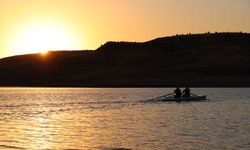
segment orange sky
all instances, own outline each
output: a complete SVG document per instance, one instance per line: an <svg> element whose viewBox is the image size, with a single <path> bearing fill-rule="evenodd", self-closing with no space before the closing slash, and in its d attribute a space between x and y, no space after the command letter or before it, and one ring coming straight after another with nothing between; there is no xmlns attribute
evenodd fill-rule
<svg viewBox="0 0 250 150"><path fill-rule="evenodd" d="M65 49L65 50L76 49L95 49L107 41L146 41L158 37L183 33L201 33L209 31L214 32L216 31L221 32L228 31L233 32L237 31L250 32L250 0L0 0L0 58L18 54L39 52L43 51Z"/></svg>

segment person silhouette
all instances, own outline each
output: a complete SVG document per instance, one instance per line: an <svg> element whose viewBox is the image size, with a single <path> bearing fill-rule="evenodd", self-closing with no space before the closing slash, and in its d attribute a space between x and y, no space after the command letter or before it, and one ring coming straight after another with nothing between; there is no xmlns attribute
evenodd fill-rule
<svg viewBox="0 0 250 150"><path fill-rule="evenodd" d="M181 98L181 91L179 87L178 87L174 90L175 96L175 98Z"/></svg>
<svg viewBox="0 0 250 150"><path fill-rule="evenodd" d="M183 97L190 97L190 91L189 87L185 87L185 89L183 91Z"/></svg>

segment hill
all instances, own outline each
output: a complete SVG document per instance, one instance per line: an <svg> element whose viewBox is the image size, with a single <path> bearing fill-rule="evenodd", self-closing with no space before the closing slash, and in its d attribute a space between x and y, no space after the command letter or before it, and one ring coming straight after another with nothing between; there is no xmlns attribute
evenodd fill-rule
<svg viewBox="0 0 250 150"><path fill-rule="evenodd" d="M39 54L33 54L9 57L0 60L0 86L72 86L95 87L150 87L173 86L183 86L187 85L191 86L208 87L223 86L230 87L235 86L239 87L246 86L250 87L250 34L246 33L207 33L205 34L198 34L178 35L169 37L165 37L142 43L132 42L108 42L94 51L51 51L46 57Z"/></svg>

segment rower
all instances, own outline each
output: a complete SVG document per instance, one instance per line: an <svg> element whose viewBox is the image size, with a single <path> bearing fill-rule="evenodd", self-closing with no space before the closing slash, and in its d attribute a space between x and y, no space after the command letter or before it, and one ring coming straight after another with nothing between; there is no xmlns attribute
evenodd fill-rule
<svg viewBox="0 0 250 150"><path fill-rule="evenodd" d="M175 98L181 98L181 91L178 86L174 91L175 95Z"/></svg>
<svg viewBox="0 0 250 150"><path fill-rule="evenodd" d="M183 97L190 97L190 89L188 87L185 87L184 91L183 89Z"/></svg>

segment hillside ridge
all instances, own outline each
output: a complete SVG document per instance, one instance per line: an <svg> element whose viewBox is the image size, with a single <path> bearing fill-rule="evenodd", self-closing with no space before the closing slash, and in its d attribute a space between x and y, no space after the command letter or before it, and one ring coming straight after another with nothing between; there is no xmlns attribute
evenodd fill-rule
<svg viewBox="0 0 250 150"><path fill-rule="evenodd" d="M157 38L146 42L118 42L110 41L101 46L94 51L90 50L82 51L50 51L46 57L39 54L32 54L9 57L0 59L0 86L45 86L96 87L152 87L175 86L182 86L215 87L219 86L234 87L250 87L250 33L207 33L203 34L191 34Z"/></svg>

